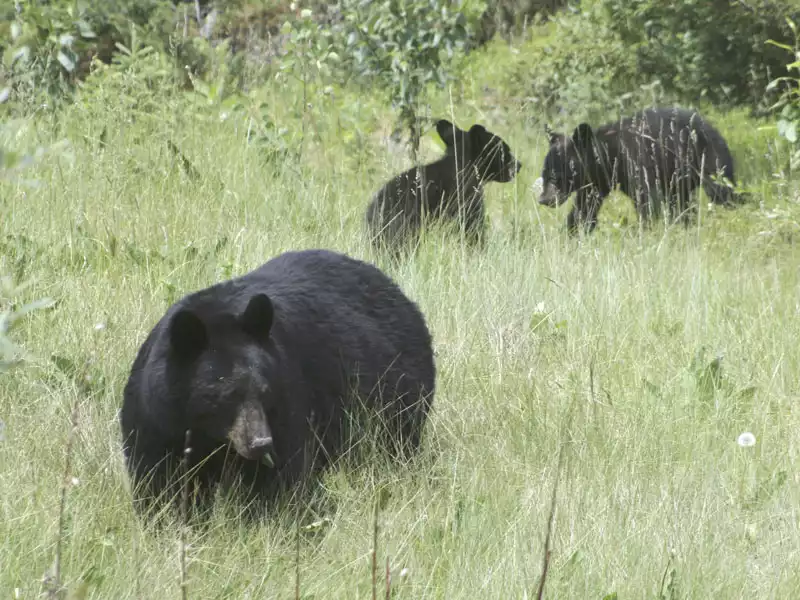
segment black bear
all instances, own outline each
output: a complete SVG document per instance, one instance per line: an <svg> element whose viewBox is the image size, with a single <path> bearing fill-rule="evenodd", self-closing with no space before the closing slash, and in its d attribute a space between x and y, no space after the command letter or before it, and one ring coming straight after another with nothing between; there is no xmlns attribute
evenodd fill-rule
<svg viewBox="0 0 800 600"><path fill-rule="evenodd" d="M173 305L154 327L137 354L126 386L120 417L124 455L135 490L136 507L149 508L155 498L170 500L176 493L177 468L192 469L194 502L201 505L211 496L207 493L223 484L230 490L244 491L246 500L263 499L297 482L346 451L347 417L358 412L379 417L383 438L404 456L416 450L434 396L435 370L431 336L420 310L388 276L372 265L328 250L307 250L281 254L254 271L188 295ZM187 429L191 432L187 461L181 466Z"/></svg>
<svg viewBox="0 0 800 600"><path fill-rule="evenodd" d="M366 219L372 242L380 248L396 249L413 240L426 219L439 219L456 221L468 242L473 244L482 242L486 227L483 184L490 181L507 182L512 180L521 167L506 142L477 123L467 133L444 119L436 123L436 131L446 146L446 154L436 162L417 168L410 169L385 184L374 196L367 210Z"/></svg>
<svg viewBox="0 0 800 600"><path fill-rule="evenodd" d="M701 185L711 200L716 203L731 206L744 200L744 194L735 193L731 186L735 184L733 157L723 136L697 112L681 108L655 108L642 111L633 116L594 129L584 122L577 127L571 137L547 130L550 146L544 161L542 176L543 189L539 203L548 206L557 206L565 202L572 192L576 192L576 199L567 221L568 230L574 234L580 224L589 233L596 227L598 212L605 198L616 185L633 200L641 220L646 223L652 216L660 214L663 199L667 201L671 218L687 223L692 192ZM716 175L724 177L730 184L711 178Z"/></svg>

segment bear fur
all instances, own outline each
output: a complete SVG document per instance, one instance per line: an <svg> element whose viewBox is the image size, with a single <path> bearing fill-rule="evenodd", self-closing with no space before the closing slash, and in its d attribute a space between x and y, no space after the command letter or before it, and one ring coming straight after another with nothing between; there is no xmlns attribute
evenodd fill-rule
<svg viewBox="0 0 800 600"><path fill-rule="evenodd" d="M483 184L487 182L510 182L521 167L508 146L501 138L476 123L467 133L444 119L436 122L436 130L446 147L446 154L436 162L417 168L412 168L397 176L386 184L374 195L366 213L367 226L372 242L379 248L397 249L414 240L425 220L439 219L456 222L470 244L483 243L486 225Z"/></svg>
<svg viewBox="0 0 800 600"><path fill-rule="evenodd" d="M186 296L173 305L151 331L137 354L126 386L120 418L125 459L135 490L136 505L147 509L156 497L167 501L177 493L175 473L184 452L185 430L191 431L187 468L193 469L197 503L221 483L229 485L237 478L248 499L262 499L297 482L347 451L346 413L360 408L382 420L385 439L405 455L416 450L434 397L435 371L431 337L421 312L391 279L374 266L325 249L283 253L250 273Z"/></svg>
<svg viewBox="0 0 800 600"><path fill-rule="evenodd" d="M543 189L539 203L548 206L557 206L565 202L573 191L577 197L567 220L568 231L575 233L580 225L589 233L596 227L598 213L604 200L616 186L632 199L642 223L660 214L663 201L667 202L670 218L687 223L692 193L701 185L712 202L728 206L741 203L746 197L721 181L711 180L713 175L722 176L735 186L734 160L722 134L697 112L682 108L653 108L594 129L587 123L580 124L570 136L548 130L550 147L544 161L542 176Z"/></svg>

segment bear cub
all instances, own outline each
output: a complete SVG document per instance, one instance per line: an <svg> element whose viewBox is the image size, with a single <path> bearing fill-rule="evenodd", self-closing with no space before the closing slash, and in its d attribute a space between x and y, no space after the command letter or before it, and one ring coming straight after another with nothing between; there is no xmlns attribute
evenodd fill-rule
<svg viewBox="0 0 800 600"><path fill-rule="evenodd" d="M573 191L577 197L567 220L568 231L575 233L580 225L589 233L596 227L598 213L605 199L616 186L632 199L642 223L660 214L662 202L666 201L671 219L688 223L691 194L701 185L712 202L728 206L741 203L746 197L723 182L711 179L716 175L726 178L731 185L735 185L734 164L730 150L722 134L697 112L682 108L653 108L594 129L587 123L580 124L570 136L547 130L550 146L544 161L542 176L543 189L539 203L548 206L557 206L565 202Z"/></svg>
<svg viewBox="0 0 800 600"><path fill-rule="evenodd" d="M125 460L133 483L135 503L140 510L175 497L186 431L191 431L187 465L192 471L192 487L197 505L207 501L218 486L244 493L245 499L266 501L277 491L293 485L348 450L347 415L361 410L380 419L383 439L404 456L418 448L424 423L434 397L435 371L431 337L421 312L390 278L370 264L327 250L311 250L283 253L252 272L186 296L171 307L151 331L136 356L126 385L120 419Z"/></svg>
<svg viewBox="0 0 800 600"><path fill-rule="evenodd" d="M436 122L436 131L446 146L446 154L436 162L406 171L385 184L374 196L366 212L367 227L372 241L378 248L397 249L414 240L426 219L456 222L470 244L483 242L486 227L483 184L487 182L510 182L521 168L506 142L477 123L467 133L444 119Z"/></svg>

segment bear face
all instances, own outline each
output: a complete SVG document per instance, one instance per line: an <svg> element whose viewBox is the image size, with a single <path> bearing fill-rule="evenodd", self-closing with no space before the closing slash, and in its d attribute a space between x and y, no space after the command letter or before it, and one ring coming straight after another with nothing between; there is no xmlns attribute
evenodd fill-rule
<svg viewBox="0 0 800 600"><path fill-rule="evenodd" d="M460 164L472 164L476 166L480 180L504 183L511 181L521 168L521 163L514 157L508 144L500 137L486 130L483 126L478 124L473 125L467 133L446 120L439 120L436 124L436 130L446 147L447 156L456 155Z"/></svg>
<svg viewBox="0 0 800 600"><path fill-rule="evenodd" d="M539 199L539 203L546 206L559 206L567 201L570 195L591 183L588 167L591 163L594 141L594 132L589 124L583 123L576 128L571 138L564 134L551 131L546 127L550 145L549 150L545 158L541 177L543 188Z"/></svg>
<svg viewBox="0 0 800 600"><path fill-rule="evenodd" d="M270 355L269 336L273 318L273 308L270 300L265 294L255 294L242 314L217 313L211 318L203 319L201 310L182 308L172 318L168 327L169 346L166 367L166 380L172 396L178 398L183 428L192 430L192 439L202 446L231 446L244 460L272 462L275 444L269 418L273 413L278 391L273 388L275 361Z"/></svg>

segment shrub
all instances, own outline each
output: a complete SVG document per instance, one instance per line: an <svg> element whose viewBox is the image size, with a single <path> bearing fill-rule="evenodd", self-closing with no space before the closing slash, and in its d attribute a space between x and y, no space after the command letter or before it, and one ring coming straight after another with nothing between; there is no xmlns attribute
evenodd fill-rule
<svg viewBox="0 0 800 600"><path fill-rule="evenodd" d="M793 171L800 166L800 37L795 23L789 19L788 24L794 35L794 45L792 46L771 40L771 45L786 51L794 59L785 66L790 74L774 79L768 86L768 90L781 90L780 96L777 102L771 108L778 113L777 130L779 135L787 140L793 149L790 160L790 167Z"/></svg>
<svg viewBox="0 0 800 600"><path fill-rule="evenodd" d="M786 24L786 18L798 13L796 6L772 0L596 0L606 13L605 21L609 29L634 52L638 72L651 74L659 79L666 91L694 103L701 96L716 104L736 104L763 105L764 88L771 78L785 73L784 60L779 50L765 42L770 39L788 41L790 32Z"/></svg>
<svg viewBox="0 0 800 600"><path fill-rule="evenodd" d="M516 53L503 59L510 65L500 76L500 85L540 115L558 119L560 113L571 120L598 117L628 101L632 90L641 91L638 84L649 80L637 73L635 59L628 47L609 26L604 12L596 4L587 3L581 8L572 8L556 14L546 23L538 25L531 31L531 36Z"/></svg>

